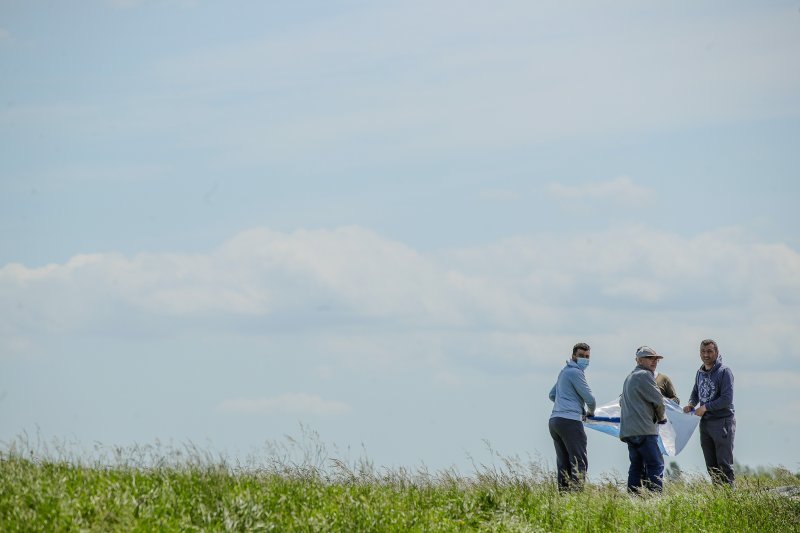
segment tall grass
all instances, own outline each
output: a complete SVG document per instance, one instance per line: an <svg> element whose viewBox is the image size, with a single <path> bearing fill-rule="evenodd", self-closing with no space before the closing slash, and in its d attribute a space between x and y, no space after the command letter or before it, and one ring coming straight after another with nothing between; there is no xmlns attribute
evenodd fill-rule
<svg viewBox="0 0 800 533"><path fill-rule="evenodd" d="M0 451L0 531L446 531L463 530L532 531L800 531L800 501L773 490L777 486L800 486L800 474L777 470L769 475L739 477L735 490L714 487L701 478L683 476L666 484L663 496L632 497L625 493L622 481L613 479L588 484L583 492L564 495L557 492L553 475L535 462L499 456L490 465L478 464L471 475L463 475L452 469L432 473L421 467L415 470L377 468L363 456L355 460L331 457L312 431L310 439L269 445L263 455L255 455L240 464L190 446L176 448L160 445L124 448L99 446L77 453L62 446L43 446L20 437Z"/></svg>

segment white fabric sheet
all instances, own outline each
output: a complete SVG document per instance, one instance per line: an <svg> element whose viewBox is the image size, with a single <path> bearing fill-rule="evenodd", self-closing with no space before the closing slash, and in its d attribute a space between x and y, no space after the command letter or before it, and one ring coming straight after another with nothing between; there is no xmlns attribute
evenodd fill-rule
<svg viewBox="0 0 800 533"><path fill-rule="evenodd" d="M688 442L699 423L700 418L692 413L684 413L681 407L670 400L664 399L665 409L668 422L663 425L659 425L659 443L662 453L669 456L675 456L679 454ZM584 426L610 435L619 438L620 403L619 398L595 408L595 416L584 422Z"/></svg>

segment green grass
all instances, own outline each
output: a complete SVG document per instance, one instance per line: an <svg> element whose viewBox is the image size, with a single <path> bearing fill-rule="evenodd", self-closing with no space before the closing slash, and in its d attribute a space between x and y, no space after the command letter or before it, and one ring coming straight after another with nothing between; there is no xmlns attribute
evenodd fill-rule
<svg viewBox="0 0 800 533"><path fill-rule="evenodd" d="M364 459L350 463L328 458L323 449L313 444L296 459L285 449L272 449L262 464L232 465L190 447L179 450L146 447L101 449L91 460L72 455L34 452L16 442L0 453L0 531L444 531L467 530L522 531L800 531L800 502L770 489L779 486L800 486L800 476L781 469L765 475L739 477L736 489L717 488L697 477L668 482L662 497L629 497L617 479L589 484L582 493L559 495L551 475L534 463L502 458L499 466L478 466L475 473L465 477L453 471L437 472L377 469Z"/></svg>

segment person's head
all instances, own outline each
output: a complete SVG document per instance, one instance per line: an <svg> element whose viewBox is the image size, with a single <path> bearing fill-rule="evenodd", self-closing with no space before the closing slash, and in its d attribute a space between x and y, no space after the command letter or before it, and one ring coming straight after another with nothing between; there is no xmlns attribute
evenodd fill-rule
<svg viewBox="0 0 800 533"><path fill-rule="evenodd" d="M572 360L577 364L580 369L585 370L589 365L590 352L590 348L588 344L584 343L577 343L573 348L572 356Z"/></svg>
<svg viewBox="0 0 800 533"><path fill-rule="evenodd" d="M581 358L590 359L590 346L586 343L581 342L574 345L572 352L572 360L578 360L576 359Z"/></svg>
<svg viewBox="0 0 800 533"><path fill-rule="evenodd" d="M717 343L711 339L706 339L700 342L700 358L706 368L710 369L715 363L719 355Z"/></svg>
<svg viewBox="0 0 800 533"><path fill-rule="evenodd" d="M657 353L654 349L648 346L640 346L636 352L636 360L637 364L651 371L655 371L658 363L663 357Z"/></svg>

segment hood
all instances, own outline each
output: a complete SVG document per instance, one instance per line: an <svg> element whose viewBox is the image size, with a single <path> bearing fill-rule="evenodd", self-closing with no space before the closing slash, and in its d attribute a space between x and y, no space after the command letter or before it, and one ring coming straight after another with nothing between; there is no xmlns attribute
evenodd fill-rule
<svg viewBox="0 0 800 533"><path fill-rule="evenodd" d="M711 369L707 370L705 369L705 365L701 363L700 370L701 371L710 373L716 371L722 364L723 357L722 354L719 354L714 364Z"/></svg>

